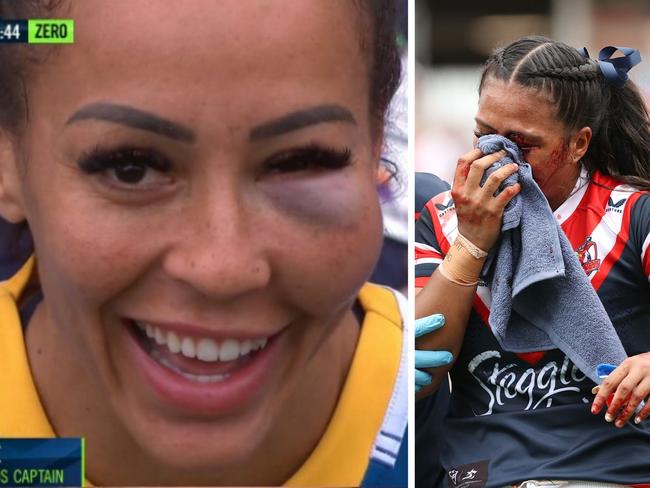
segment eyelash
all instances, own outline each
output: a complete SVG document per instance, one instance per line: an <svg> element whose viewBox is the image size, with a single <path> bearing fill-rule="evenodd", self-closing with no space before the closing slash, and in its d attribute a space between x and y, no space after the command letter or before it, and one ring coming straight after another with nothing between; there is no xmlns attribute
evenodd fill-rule
<svg viewBox="0 0 650 488"><path fill-rule="evenodd" d="M264 164L265 170L270 173L290 173L309 170L322 171L334 171L351 165L351 152L348 147L342 150L316 145L310 145L305 147L286 151L268 158Z"/></svg>
<svg viewBox="0 0 650 488"><path fill-rule="evenodd" d="M141 181L147 177L147 170L151 169L162 174L169 173L173 166L172 162L162 154L152 149L126 146L115 149L96 147L82 155L78 163L81 170L88 174L99 174L114 171L112 184L127 188L144 187ZM308 146L282 152L267 159L263 165L264 172L275 174L292 173L310 170L317 171L334 171L351 165L351 151L347 148L340 150L313 144ZM116 172L123 171L131 169L131 176L137 180L126 181L118 176ZM127 172L121 176L129 176ZM137 173L132 172L137 169Z"/></svg>
<svg viewBox="0 0 650 488"><path fill-rule="evenodd" d="M168 172L172 165L171 162L164 156L156 151L149 149L128 146L115 149L105 149L97 147L85 153L80 159L78 163L81 169L87 173L92 174L112 169L123 167L130 164L143 165L161 172Z"/></svg>
<svg viewBox="0 0 650 488"><path fill-rule="evenodd" d="M148 169L152 169L163 175L169 172L173 168L170 160L159 152L152 149L129 146L113 149L96 147L82 155L78 163L81 170L88 174L100 174L112 171L111 185L129 189L153 186L140 183L147 178ZM122 178L117 174L122 171ZM136 179L128 180L129 176Z"/></svg>

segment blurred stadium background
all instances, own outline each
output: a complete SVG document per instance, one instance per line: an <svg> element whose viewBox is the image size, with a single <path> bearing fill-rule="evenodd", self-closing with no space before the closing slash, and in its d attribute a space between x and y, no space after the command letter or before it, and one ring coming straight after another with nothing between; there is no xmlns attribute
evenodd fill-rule
<svg viewBox="0 0 650 488"><path fill-rule="evenodd" d="M579 48L586 47L594 59L602 47L612 45L632 47L640 50L643 61L630 72L630 76L640 87L647 102L650 98L650 0L493 0L415 0L415 49L416 57L415 84L415 170L430 172L451 183L457 158L472 149L471 140L478 100L477 88L482 64L492 49L525 35L539 34L548 36Z"/></svg>

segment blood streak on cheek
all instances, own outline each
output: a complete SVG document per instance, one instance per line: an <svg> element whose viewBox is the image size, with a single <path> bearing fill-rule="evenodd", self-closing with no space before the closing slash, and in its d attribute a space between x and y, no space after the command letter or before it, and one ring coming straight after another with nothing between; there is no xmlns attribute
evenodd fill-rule
<svg viewBox="0 0 650 488"><path fill-rule="evenodd" d="M534 178L539 185L545 183L560 169L564 166L566 160L567 148L566 144L560 143L551 153L546 161L533 167L533 174Z"/></svg>
<svg viewBox="0 0 650 488"><path fill-rule="evenodd" d="M549 157L547 164L550 168L556 170L563 166L566 158L567 148L565 144L561 144L555 148Z"/></svg>

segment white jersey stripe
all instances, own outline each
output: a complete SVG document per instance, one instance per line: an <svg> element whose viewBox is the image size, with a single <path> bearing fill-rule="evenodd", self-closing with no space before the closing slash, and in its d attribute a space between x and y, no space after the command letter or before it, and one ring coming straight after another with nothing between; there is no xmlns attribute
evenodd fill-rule
<svg viewBox="0 0 650 488"><path fill-rule="evenodd" d="M442 263L443 260L439 258L418 258L420 259L415 259L415 265L428 264L438 264Z"/></svg>
<svg viewBox="0 0 650 488"><path fill-rule="evenodd" d="M600 260L600 267L614 247L618 236L621 230L625 208L627 206L629 197L632 196L634 189L626 185L619 185L611 192L605 214L601 220L594 229L590 236L595 245L597 250L595 254L587 256L588 259L596 259ZM589 278L592 280L599 273L590 273Z"/></svg>
<svg viewBox="0 0 650 488"><path fill-rule="evenodd" d="M576 182L571 194L567 200L558 207L554 213L554 215L560 225L570 217L579 205L589 186L589 178L586 170L583 166L580 176Z"/></svg>
<svg viewBox="0 0 650 488"><path fill-rule="evenodd" d="M408 392L408 353L411 349L410 326L407 302L404 296L391 288L385 287L393 292L400 309L403 323L402 348L399 370L386 413L380 431L376 436L370 458L390 467L394 467L407 426L409 393Z"/></svg>
<svg viewBox="0 0 650 488"><path fill-rule="evenodd" d="M442 217L441 224L442 231L449 244L452 245L456 238L458 231L458 223L456 215L455 209L451 212L449 212Z"/></svg>
<svg viewBox="0 0 650 488"><path fill-rule="evenodd" d="M440 253L440 251L432 246L422 243L416 241L415 244L415 248L419 250L426 251L431 251L433 252Z"/></svg>
<svg viewBox="0 0 650 488"><path fill-rule="evenodd" d="M490 288L479 283L476 293L479 298L483 303L488 310L490 310L491 304L491 295Z"/></svg>
<svg viewBox="0 0 650 488"><path fill-rule="evenodd" d="M452 244L456 237L457 231L457 220L455 207L451 206L451 191L446 191L435 196L431 201L435 207L436 204L441 204L448 207L434 215L431 215L432 220L437 218L444 236L450 245ZM442 250L442 245L439 241L438 244ZM428 208L429 212L431 212L431 207Z"/></svg>
<svg viewBox="0 0 650 488"><path fill-rule="evenodd" d="M644 263L647 257L648 252L650 252L648 249L650 246L650 234L648 234L642 246L641 257L641 263ZM648 281L650 282L650 274L648 277Z"/></svg>

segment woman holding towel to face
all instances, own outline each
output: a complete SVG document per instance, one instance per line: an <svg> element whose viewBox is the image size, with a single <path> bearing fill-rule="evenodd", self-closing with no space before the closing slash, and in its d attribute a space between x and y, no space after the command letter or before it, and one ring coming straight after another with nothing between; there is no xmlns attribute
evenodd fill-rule
<svg viewBox="0 0 650 488"><path fill-rule="evenodd" d="M482 479L488 486L543 485L539 480L610 483L634 485L650 482L650 406L641 403L650 395L650 248L650 127L644 101L625 72L640 60L637 50L618 48L625 56L611 59L616 48L602 49L598 61L588 58L588 53L543 37L525 37L493 52L485 64L479 88L479 101L474 142L484 135L503 135L518 146L550 208L599 298L628 356L596 389L593 372L578 369L569 352L560 348L516 353L502 348L489 326L492 284L481 272L489 252L501 244L503 214L507 204L526 189L519 183L501 188L505 179L518 172L517 164L505 164L484 179L485 170L506 156L505 150L486 155L477 148L459 158L452 189L428 201L416 225L416 318L443 312L447 325L417 341L417 349L450 350L456 363L431 371L432 382L421 394L433 391L450 371L453 388L451 403L442 435L442 463L454 485ZM551 300L539 301L539 310L550 310L557 304ZM508 328L522 327L512 315ZM585 297L575 296L576 308Z"/></svg>

